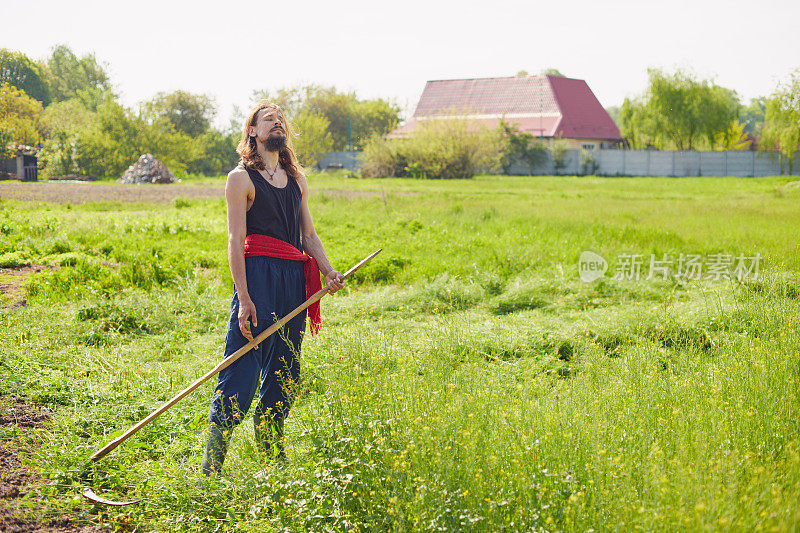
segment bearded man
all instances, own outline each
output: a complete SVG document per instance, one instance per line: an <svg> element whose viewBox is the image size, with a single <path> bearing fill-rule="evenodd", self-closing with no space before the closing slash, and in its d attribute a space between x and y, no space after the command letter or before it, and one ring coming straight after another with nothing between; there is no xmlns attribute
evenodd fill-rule
<svg viewBox="0 0 800 533"><path fill-rule="evenodd" d="M226 358L250 341L275 321L289 313L321 286L319 274L323 274L329 293L343 288L344 280L328 259L309 212L309 193L305 175L292 149L291 128L279 106L264 101L254 107L247 118L237 150L241 157L239 165L228 174L225 192L228 224L228 259L234 283L234 291L224 353ZM257 392L258 401L253 414L256 442L261 453L269 459L285 460L284 421L293 402L299 380L299 354L306 318L306 311L296 316L281 329L220 373L209 411L209 434L202 464L202 472L207 475L220 472L233 429L241 422ZM319 303L307 309L313 333L319 326Z"/></svg>

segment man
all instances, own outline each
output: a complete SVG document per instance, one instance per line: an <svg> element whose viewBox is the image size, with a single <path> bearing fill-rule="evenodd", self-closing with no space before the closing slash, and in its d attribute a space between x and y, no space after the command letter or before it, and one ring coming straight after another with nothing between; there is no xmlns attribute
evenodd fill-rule
<svg viewBox="0 0 800 533"><path fill-rule="evenodd" d="M275 321L301 304L317 285L321 288L319 273L323 273L327 288L332 293L342 288L344 281L340 273L332 267L314 227L308 205L308 188L303 170L296 158L291 145L291 128L280 108L272 103L262 102L254 107L247 119L237 151L241 157L240 165L229 173L225 189L228 225L228 259L235 287L224 353L227 358ZM296 316L281 329L220 373L209 411L209 435L201 470L207 475L221 470L232 431L247 412L257 392L258 400L253 414L256 440L259 450L268 458L284 459L283 432L284 421L294 399L299 378L299 353L306 317L305 312ZM312 331L319 327L319 307L313 307L308 310Z"/></svg>

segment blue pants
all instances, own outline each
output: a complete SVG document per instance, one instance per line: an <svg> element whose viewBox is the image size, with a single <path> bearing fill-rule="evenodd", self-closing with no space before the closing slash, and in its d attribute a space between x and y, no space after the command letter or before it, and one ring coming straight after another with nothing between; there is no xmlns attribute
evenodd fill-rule
<svg viewBox="0 0 800 533"><path fill-rule="evenodd" d="M249 409L257 390L259 395L254 419L270 418L281 425L291 406L296 395L300 374L299 355L307 313L303 311L270 336L255 349L251 350L234 363L220 372L217 385L211 401L209 422L225 429L231 429L240 423ZM261 256L245 257L246 276L248 291L256 308L258 327L250 325L253 338L306 300L304 271L302 262ZM239 303L237 294L234 289L224 353L226 358L248 342L239 329L238 318Z"/></svg>

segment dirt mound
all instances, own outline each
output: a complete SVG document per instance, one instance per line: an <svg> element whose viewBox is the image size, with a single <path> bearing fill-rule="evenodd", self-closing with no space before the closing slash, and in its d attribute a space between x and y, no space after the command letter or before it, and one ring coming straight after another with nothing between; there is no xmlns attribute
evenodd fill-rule
<svg viewBox="0 0 800 533"><path fill-rule="evenodd" d="M21 500L41 483L41 478L35 470L23 464L19 457L39 444L24 432L21 437L12 441L0 438L0 531L11 533L44 532L69 532L98 533L107 531L99 525L85 523L76 516L44 517L39 509L31 508ZM15 425L26 430L39 429L43 428L49 418L48 413L17 398L7 397L0 399L0 425L5 426ZM36 503L36 498L29 500Z"/></svg>
<svg viewBox="0 0 800 533"><path fill-rule="evenodd" d="M129 183L133 184L150 183L156 183L160 184L167 183L173 183L178 180L174 176L163 163L158 160L151 154L147 153L140 156L138 160L126 170L118 181L120 183Z"/></svg>

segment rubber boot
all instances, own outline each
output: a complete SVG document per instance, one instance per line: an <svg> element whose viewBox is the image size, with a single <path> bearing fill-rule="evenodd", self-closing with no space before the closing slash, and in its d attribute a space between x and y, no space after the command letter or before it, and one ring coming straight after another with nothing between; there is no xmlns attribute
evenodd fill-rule
<svg viewBox="0 0 800 533"><path fill-rule="evenodd" d="M283 418L277 418L275 419L268 415L256 415L254 418L254 427L256 444L260 453L271 463L275 461L286 462L286 457L284 443L284 423Z"/></svg>
<svg viewBox="0 0 800 533"><path fill-rule="evenodd" d="M227 452L228 445L230 438L230 431L226 430L215 424L210 424L208 439L201 467L201 471L204 475L208 476L212 474L219 475Z"/></svg>

